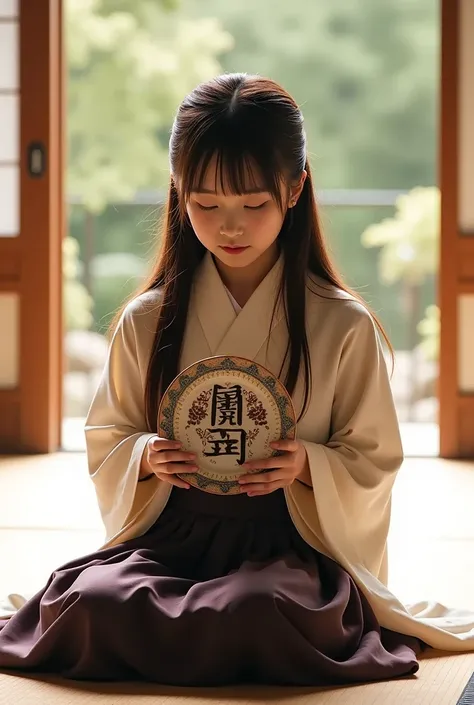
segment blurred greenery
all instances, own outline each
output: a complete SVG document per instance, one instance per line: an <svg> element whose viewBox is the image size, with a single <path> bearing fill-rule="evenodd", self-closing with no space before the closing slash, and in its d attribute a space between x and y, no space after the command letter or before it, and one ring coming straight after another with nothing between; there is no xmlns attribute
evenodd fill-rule
<svg viewBox="0 0 474 705"><path fill-rule="evenodd" d="M69 232L81 246L84 254L89 240L92 244L92 250L90 261L90 287L94 304L93 329L105 333L116 311L122 303L138 286L141 278L139 274L145 274L157 244L156 239L158 213L159 209L155 207L119 204L109 206L100 213L91 217L80 204L70 207ZM92 228L88 238L88 228Z"/></svg>
<svg viewBox="0 0 474 705"><path fill-rule="evenodd" d="M439 356L440 330L440 310L438 306L432 304L426 308L425 316L418 325L418 331L422 339L420 345L423 351L426 360L433 361L437 361Z"/></svg>
<svg viewBox="0 0 474 705"><path fill-rule="evenodd" d="M158 190L167 179L167 143L173 114L181 99L196 83L222 71L243 71L268 75L282 83L296 98L304 111L309 150L318 189L353 188L409 190L419 186L432 186L436 181L437 109L439 7L430 0L334 0L326 3L303 0L241 0L237 3L209 0L68 0L69 110L69 193L81 198L89 212L95 213L92 236L84 206L76 205L70 209L70 234L78 240L82 259L91 261L85 279L94 298L94 328L100 330L136 283L136 257L146 266L155 238L159 207L124 204L140 189ZM373 224L397 216L394 208L325 207L322 218L332 252L348 283L356 288L380 316L396 348L404 349L412 343L407 328L403 278L378 276L383 247L365 248L360 236ZM112 253L129 253L130 270L110 276L91 276L96 257ZM434 302L436 273L432 266L420 285L420 305L423 310Z"/></svg>
<svg viewBox="0 0 474 705"><path fill-rule="evenodd" d="M439 329L436 325L436 315L431 304L426 311L426 319L419 323L421 313L420 288L428 278L436 275L438 266L440 230L440 193L437 187L416 187L409 192L397 197L395 215L368 226L362 234L361 241L363 246L369 248L378 248L378 281L390 285L399 281L404 287L406 326L408 338L406 349L411 350L417 346L418 338L422 336L421 350L429 361L436 359Z"/></svg>
<svg viewBox="0 0 474 705"><path fill-rule="evenodd" d="M380 248L379 259L379 274L382 281L389 284L402 280L412 285L421 285L427 276L435 274L437 270L439 250L440 194L436 187L416 187L407 194L400 195L396 202L396 211L395 216L369 226L362 234L362 245L371 248L376 247Z"/></svg>
<svg viewBox="0 0 474 705"><path fill-rule="evenodd" d="M181 0L181 14L197 18L207 16L218 18L234 39L234 47L220 58L224 70L266 74L280 82L295 96L305 116L309 150L312 157L318 188L388 188L403 189L435 183L436 157L438 57L439 47L439 3L428 0L333 0L327 2L300 0L242 0L228 4L220 0Z"/></svg>
<svg viewBox="0 0 474 705"><path fill-rule="evenodd" d="M77 240L70 236L63 239L63 281L64 311L65 319L64 323L66 330L86 330L90 328L93 322L92 312L93 302L85 287L80 280L79 246Z"/></svg>
<svg viewBox="0 0 474 705"><path fill-rule="evenodd" d="M221 71L215 56L232 47L232 38L215 18L194 20L172 11L174 3L152 0L67 0L66 27L69 81L68 86L68 192L79 196L90 211L100 212L111 201L131 199L139 188L162 186L168 178L167 135L176 108L184 95L198 82Z"/></svg>

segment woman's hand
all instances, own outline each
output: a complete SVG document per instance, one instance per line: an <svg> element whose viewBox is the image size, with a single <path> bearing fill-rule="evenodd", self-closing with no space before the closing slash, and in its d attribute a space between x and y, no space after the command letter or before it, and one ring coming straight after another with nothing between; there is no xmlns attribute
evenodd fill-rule
<svg viewBox="0 0 474 705"><path fill-rule="evenodd" d="M311 479L306 450L303 444L297 440L282 440L269 445L275 450L283 451L282 455L275 456L259 461L251 461L244 463L242 467L249 470L266 470L270 471L248 475L244 475L239 478L239 484L241 484L241 492L246 493L250 496L264 495L290 485L297 479L311 487Z"/></svg>
<svg viewBox="0 0 474 705"><path fill-rule="evenodd" d="M195 453L184 452L181 450L182 444L176 441L172 441L155 436L148 441L143 458L142 469L148 473L154 474L161 480L181 488L189 489L190 485L180 478L176 477L177 474L192 473L196 471L198 467L191 464L196 458Z"/></svg>

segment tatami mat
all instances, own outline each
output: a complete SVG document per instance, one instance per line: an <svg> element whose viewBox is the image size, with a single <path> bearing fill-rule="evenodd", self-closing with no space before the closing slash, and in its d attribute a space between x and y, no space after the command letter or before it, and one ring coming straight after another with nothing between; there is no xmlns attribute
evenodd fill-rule
<svg viewBox="0 0 474 705"><path fill-rule="evenodd" d="M474 609L474 514L471 507L474 490L474 466L470 463L411 459L404 464L395 488L390 547L390 582L392 590L408 602L424 599L435 599L449 605ZM56 454L52 456L0 458L0 495L2 502L0 521L0 555L2 560L0 576L0 596L12 591L32 592L42 587L50 572L62 563L96 549L103 541L103 530L83 454ZM474 669L474 654L444 655L430 651L423 657L419 674L410 679L318 691L286 689L249 689L181 691L143 684L100 684L67 682L51 677L38 678L0 674L0 705L166 705L251 705L256 702L288 705L456 705Z"/></svg>
<svg viewBox="0 0 474 705"><path fill-rule="evenodd" d="M471 506L474 493L474 467L472 463L454 462L428 458L406 460L395 485L389 546L389 586L403 602L412 603L421 600L432 600L462 608L474 609L474 513ZM0 495L2 502L0 517L0 555L3 561L0 576L0 598L10 592L33 593L40 589L52 570L63 563L95 550L104 542L104 530L99 514L92 482L89 477L84 453L60 453L52 455L34 456L0 457Z"/></svg>
<svg viewBox="0 0 474 705"><path fill-rule="evenodd" d="M29 677L20 677L0 674L0 705L190 705L248 705L270 703L277 705L456 705L474 669L474 654L441 656L433 652L422 660L419 673L414 678L343 688L326 689L316 692L310 689L259 688L207 689L191 689L185 690L160 687L147 684L116 683L112 684L73 683L46 676L40 680Z"/></svg>

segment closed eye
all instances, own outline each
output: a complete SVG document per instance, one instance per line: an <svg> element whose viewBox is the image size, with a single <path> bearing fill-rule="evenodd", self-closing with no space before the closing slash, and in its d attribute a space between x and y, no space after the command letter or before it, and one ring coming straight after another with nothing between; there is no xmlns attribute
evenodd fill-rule
<svg viewBox="0 0 474 705"><path fill-rule="evenodd" d="M198 208L204 211L209 211L217 209L218 207L217 205L209 206L205 206L201 204L196 201L196 206L197 204ZM265 207L269 201L266 201L256 206L252 206L248 205L244 206L245 209L253 210L257 210L261 209Z"/></svg>
<svg viewBox="0 0 474 705"><path fill-rule="evenodd" d="M244 206L246 209L255 210L261 209L267 205L268 201L266 201L261 204L256 206Z"/></svg>
<svg viewBox="0 0 474 705"><path fill-rule="evenodd" d="M196 204L201 210L208 211L213 210L217 208L217 206L205 206L196 202Z"/></svg>

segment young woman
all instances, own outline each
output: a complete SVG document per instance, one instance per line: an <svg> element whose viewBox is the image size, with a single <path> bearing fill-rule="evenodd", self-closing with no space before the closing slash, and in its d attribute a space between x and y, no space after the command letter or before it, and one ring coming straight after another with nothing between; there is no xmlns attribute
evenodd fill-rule
<svg viewBox="0 0 474 705"><path fill-rule="evenodd" d="M52 671L74 679L145 679L173 685L218 685L247 682L294 685L361 682L413 674L418 670L417 655L425 644L455 651L474 648L473 616L444 612L440 605L406 608L385 588L391 490L403 457L399 431L376 322L363 303L343 285L329 258L318 219L301 112L292 97L271 80L247 75L223 75L196 88L179 107L170 141L171 178L159 258L145 289L130 301L119 318L110 347L109 358L87 420L86 432L89 467L107 534L107 542L98 552L72 561L55 571L44 588L5 623L0 634L0 668ZM243 477L240 495L221 497L192 488L176 475L195 468L195 458L177 444L156 436L159 397L180 370L211 355L236 355L257 361L283 380L298 410L298 439L274 445L283 453L269 460L248 463L248 469L262 471Z"/></svg>

